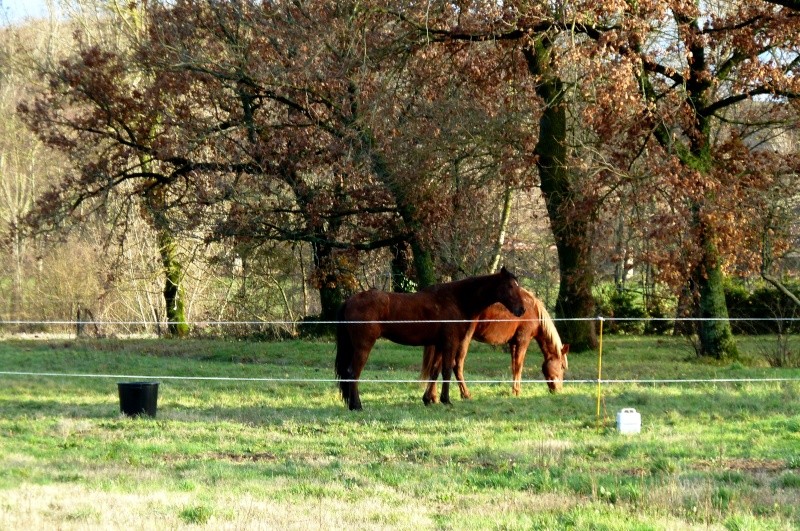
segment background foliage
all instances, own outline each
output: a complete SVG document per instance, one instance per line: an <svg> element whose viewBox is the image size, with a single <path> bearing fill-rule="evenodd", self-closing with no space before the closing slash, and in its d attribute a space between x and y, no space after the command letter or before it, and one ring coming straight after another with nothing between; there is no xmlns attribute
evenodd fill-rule
<svg viewBox="0 0 800 531"><path fill-rule="evenodd" d="M736 352L726 317L741 310L727 308L725 278L741 279L749 289L768 285L798 306L789 286L798 266L797 112L798 18L794 2L575 2L559 10L536 2L431 4L426 10L400 2L257 2L67 0L56 3L61 17L2 26L0 62L3 126L0 155L3 244L8 256L0 276L4 320L72 319L79 315L129 324L110 325L98 333L209 333L207 321L244 321L227 334L293 335L300 319L330 319L348 293L367 288L406 290L509 266L562 318L587 318L602 313L621 316L703 317L673 330L697 336L699 354L722 358ZM594 346L594 328L582 320L560 321L561 334L577 348ZM762 296L758 312L787 314L777 294ZM651 320L646 331L672 332Z"/></svg>

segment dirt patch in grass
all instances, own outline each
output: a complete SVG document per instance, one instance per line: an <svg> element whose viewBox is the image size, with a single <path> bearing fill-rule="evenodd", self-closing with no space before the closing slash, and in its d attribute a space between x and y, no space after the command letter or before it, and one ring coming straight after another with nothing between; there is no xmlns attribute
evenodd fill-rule
<svg viewBox="0 0 800 531"><path fill-rule="evenodd" d="M273 462L279 459L277 455L269 452L241 453L228 452L208 452L194 455L178 454L165 454L162 459L168 463L199 460L200 461L226 461L239 463L248 462Z"/></svg>
<svg viewBox="0 0 800 531"><path fill-rule="evenodd" d="M224 460L236 462L269 462L278 460L278 456L268 452L246 453L240 453L225 452L219 453L213 452L215 453L204 454L203 459Z"/></svg>
<svg viewBox="0 0 800 531"><path fill-rule="evenodd" d="M700 471L723 471L728 470L755 473L769 473L776 474L789 469L785 460L775 460L744 458L730 458L728 459L716 459L709 461L701 461L692 464L690 468Z"/></svg>

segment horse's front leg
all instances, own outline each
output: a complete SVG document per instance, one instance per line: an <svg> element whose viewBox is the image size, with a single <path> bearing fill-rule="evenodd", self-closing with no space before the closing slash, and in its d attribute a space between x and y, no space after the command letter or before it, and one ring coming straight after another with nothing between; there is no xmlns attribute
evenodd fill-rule
<svg viewBox="0 0 800 531"><path fill-rule="evenodd" d="M468 389L466 385L465 380L463 373L463 361L460 363L457 361L454 367L455 376L458 383L461 398L465 400L471 399L471 394Z"/></svg>
<svg viewBox="0 0 800 531"><path fill-rule="evenodd" d="M521 389L521 376L522 368L518 357L519 349L518 345L512 343L510 346L511 348L512 381L512 394L519 397Z"/></svg>
<svg viewBox="0 0 800 531"><path fill-rule="evenodd" d="M464 377L463 370L470 342L475 329L475 324L473 324L468 333L459 346L454 365L454 370L460 391L461 398L466 400L471 398L471 395L466 385Z"/></svg>
<svg viewBox="0 0 800 531"><path fill-rule="evenodd" d="M520 396L521 390L521 380L526 353L529 342L525 341L519 343L513 340L510 344L511 350L513 379L512 388L512 392L514 396Z"/></svg>

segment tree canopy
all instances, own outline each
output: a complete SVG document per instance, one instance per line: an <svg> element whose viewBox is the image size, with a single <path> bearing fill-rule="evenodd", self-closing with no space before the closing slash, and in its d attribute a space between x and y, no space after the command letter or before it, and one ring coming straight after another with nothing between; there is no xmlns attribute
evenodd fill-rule
<svg viewBox="0 0 800 531"><path fill-rule="evenodd" d="M72 163L40 198L27 223L35 229L58 228L99 213L112 221L122 238L132 217L145 220L158 235L167 309L179 307L183 267L174 251L185 237L232 246L242 255L273 242L309 245L324 318L358 285L359 269L370 252L385 251L399 290L486 271L501 262L514 197L540 189L557 252L561 283L555 312L561 317L593 317L595 310L592 290L600 262L617 260L624 246L612 243L616 220L625 217L628 237L640 241L634 254L674 291L687 315L698 317L702 353L720 357L735 353L721 289L724 275L770 271L776 257L794 244L785 219L796 191L796 141L800 20L795 2L573 2L557 6L538 2L409 4L400 2L287 2L183 0L137 4L105 11L103 38L78 28L72 49L59 60L37 65L49 83L19 105L20 116L48 147L65 152ZM566 340L591 346L593 326L562 323Z"/></svg>

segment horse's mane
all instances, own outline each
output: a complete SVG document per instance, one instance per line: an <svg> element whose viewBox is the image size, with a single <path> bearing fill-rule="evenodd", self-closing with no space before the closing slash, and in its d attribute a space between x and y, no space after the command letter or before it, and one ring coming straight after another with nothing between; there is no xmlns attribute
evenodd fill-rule
<svg viewBox="0 0 800 531"><path fill-rule="evenodd" d="M562 342L558 333L554 322L548 312L543 302L528 291L525 290L532 298L536 306L543 336L543 340L554 344L556 348L556 352L561 353L563 346Z"/></svg>

